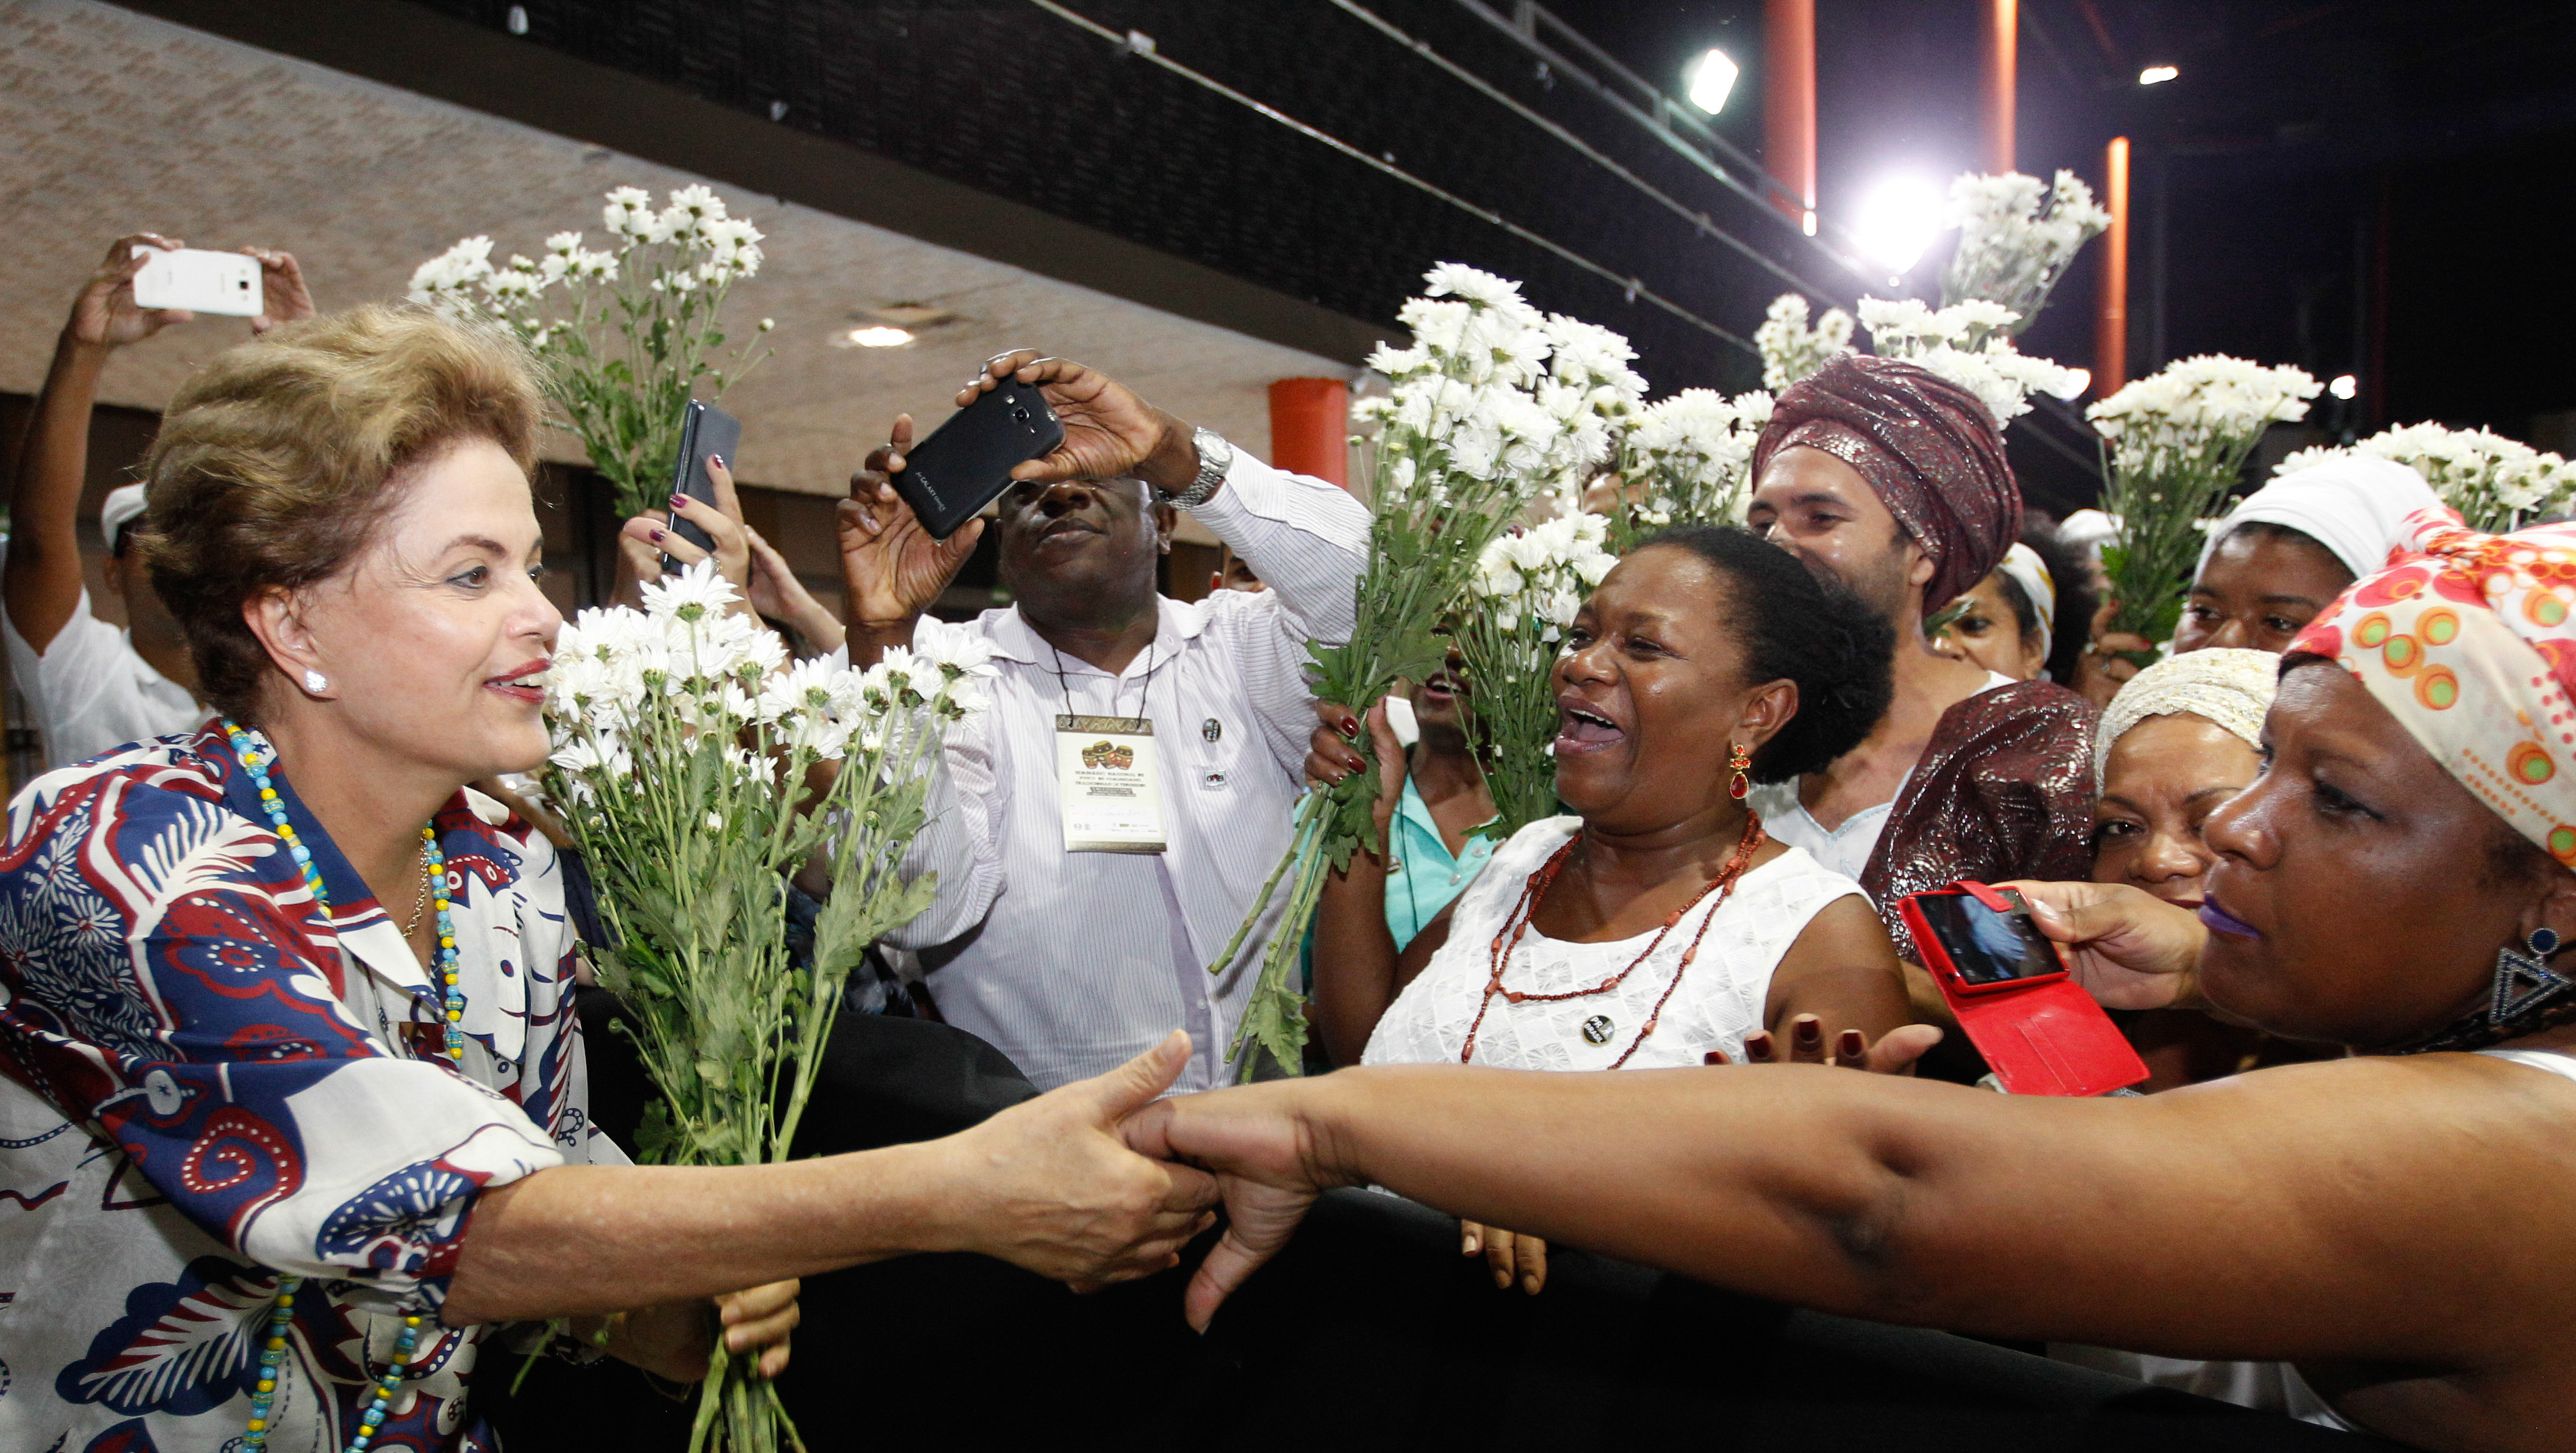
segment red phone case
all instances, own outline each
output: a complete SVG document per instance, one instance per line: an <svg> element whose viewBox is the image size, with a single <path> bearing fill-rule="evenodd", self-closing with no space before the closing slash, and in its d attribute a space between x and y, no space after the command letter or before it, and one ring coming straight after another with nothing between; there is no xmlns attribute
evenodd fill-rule
<svg viewBox="0 0 2576 1453"><path fill-rule="evenodd" d="M1918 897L1972 895L1992 908L2005 906L2003 900L1984 884L1963 882L1949 888L1900 898L1898 906L1923 962L1960 1025L2008 1092L2019 1095L2094 1096L2139 1083L2149 1072L2132 1047L2091 996L2063 974L1996 985L1967 985L1915 903Z"/></svg>

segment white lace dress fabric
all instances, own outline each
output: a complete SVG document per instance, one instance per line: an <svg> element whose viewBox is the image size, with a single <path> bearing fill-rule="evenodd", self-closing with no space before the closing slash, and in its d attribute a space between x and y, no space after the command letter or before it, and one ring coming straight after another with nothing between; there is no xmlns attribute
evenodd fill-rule
<svg viewBox="0 0 2576 1453"><path fill-rule="evenodd" d="M1478 1034L1473 1063L1493 1067L1563 1071L1607 1070L1637 1038L1700 925L1715 913L1690 968L1626 1068L1698 1066L1713 1048L1740 1064L1746 1035L1761 1028L1771 978L1781 958L1819 909L1843 896L1862 896L1857 882L1820 867L1804 850L1795 847L1744 874L1721 907L1712 898L1693 909L1626 982L1608 993L1558 1002L1509 1002L1497 994ZM1564 816L1529 825L1496 851L1480 878L1459 898L1448 940L1382 1016L1363 1054L1365 1064L1457 1063L1488 986L1492 942L1534 872L1579 829L1579 818ZM1653 934L1607 943L1569 943L1546 938L1534 926L1522 935L1505 974L1505 987L1526 993L1561 993L1600 983L1634 960ZM1585 1025L1606 1018L1597 1036L1586 1036Z"/></svg>

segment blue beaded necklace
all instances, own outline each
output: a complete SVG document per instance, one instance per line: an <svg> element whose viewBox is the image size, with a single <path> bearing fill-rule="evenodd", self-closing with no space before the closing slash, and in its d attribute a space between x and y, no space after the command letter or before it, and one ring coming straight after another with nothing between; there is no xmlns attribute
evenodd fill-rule
<svg viewBox="0 0 2576 1453"><path fill-rule="evenodd" d="M438 966L443 985L444 1053L461 1069L464 1045L461 1021L464 1004L444 861L432 824L422 828L423 852L434 900ZM278 1371L286 1356L294 1300L304 1280L300 1276L281 1275L270 1311L243 1446L247 1453L258 1453L266 1448ZM328 894L311 850L300 841L271 777L274 754L264 750L239 726L227 719L223 724L231 745L255 784L261 804L278 836L287 846L317 904L329 913ZM387 1370L377 1383L347 1453L365 1453L381 1426L419 1342L422 1317L407 1313Z"/></svg>

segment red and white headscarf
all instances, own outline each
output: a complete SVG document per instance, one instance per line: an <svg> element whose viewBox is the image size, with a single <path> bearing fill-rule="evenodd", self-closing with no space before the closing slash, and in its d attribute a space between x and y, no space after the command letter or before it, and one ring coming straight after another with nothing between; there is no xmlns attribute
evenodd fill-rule
<svg viewBox="0 0 2576 1453"><path fill-rule="evenodd" d="M2544 525L2501 536L2471 531L2446 507L2410 515L2412 551L2354 584L2290 644L2289 653L2323 656L2352 673L2445 769L2522 834L2567 866L2576 867L2576 524Z"/></svg>

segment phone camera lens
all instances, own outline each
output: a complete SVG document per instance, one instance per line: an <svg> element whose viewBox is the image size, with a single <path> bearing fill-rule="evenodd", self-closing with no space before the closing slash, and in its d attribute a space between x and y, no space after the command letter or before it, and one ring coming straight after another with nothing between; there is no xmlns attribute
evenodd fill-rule
<svg viewBox="0 0 2576 1453"><path fill-rule="evenodd" d="M1030 422L1031 416L1024 406L1014 405L1011 412L1014 420L1024 424Z"/></svg>

